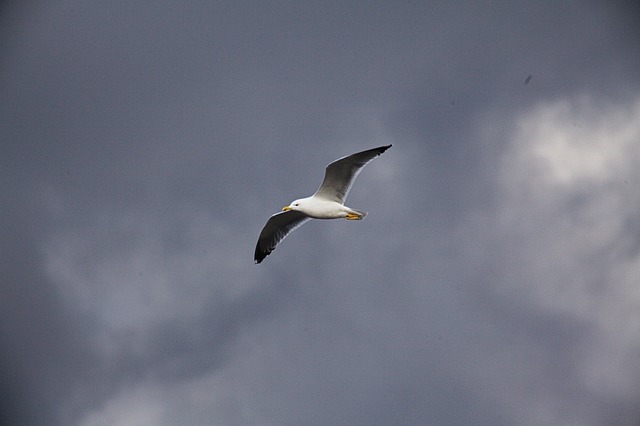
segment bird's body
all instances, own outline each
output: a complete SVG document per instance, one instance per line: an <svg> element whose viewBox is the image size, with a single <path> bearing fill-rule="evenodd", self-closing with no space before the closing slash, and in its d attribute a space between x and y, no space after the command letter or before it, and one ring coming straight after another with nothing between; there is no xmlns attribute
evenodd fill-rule
<svg viewBox="0 0 640 426"><path fill-rule="evenodd" d="M363 219L366 213L349 208L338 202L314 196L294 201L292 205L297 204L295 210L302 213L311 218L318 219L337 219L341 218L354 219ZM287 208L287 210L294 210L293 208Z"/></svg>
<svg viewBox="0 0 640 426"><path fill-rule="evenodd" d="M387 150L392 145L388 145L361 152L336 160L327 166L323 183L313 196L296 200L289 205L283 208L283 211L275 214L268 220L261 232L256 246L254 258L255 262L259 263L274 250L276 245L292 231L310 219L335 219L344 218L350 220L362 220L368 213L344 206L344 202L353 182L364 166L374 158Z"/></svg>

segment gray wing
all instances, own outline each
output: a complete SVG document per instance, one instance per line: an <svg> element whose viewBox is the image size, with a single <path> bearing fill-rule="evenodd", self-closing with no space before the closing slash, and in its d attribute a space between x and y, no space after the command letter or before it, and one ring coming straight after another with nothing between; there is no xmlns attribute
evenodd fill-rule
<svg viewBox="0 0 640 426"><path fill-rule="evenodd" d="M325 176L322 184L314 195L326 199L338 202L343 204L355 179L365 165L373 159L387 150L393 145L387 145L353 154L339 159L331 163L326 167Z"/></svg>
<svg viewBox="0 0 640 426"><path fill-rule="evenodd" d="M300 212L291 210L277 213L271 216L261 231L256 247L254 257L255 263L259 263L275 249L276 245L284 239L287 235L310 219L309 217Z"/></svg>

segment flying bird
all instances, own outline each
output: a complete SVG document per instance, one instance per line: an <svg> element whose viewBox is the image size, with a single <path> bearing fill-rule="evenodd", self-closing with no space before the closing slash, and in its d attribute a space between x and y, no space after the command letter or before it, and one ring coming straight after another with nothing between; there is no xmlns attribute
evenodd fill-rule
<svg viewBox="0 0 640 426"><path fill-rule="evenodd" d="M348 220L361 220L365 218L366 212L350 208L343 204L354 181L365 165L392 146L387 145L353 154L339 159L329 164L326 168L324 179L316 193L309 197L295 200L279 212L271 216L261 231L255 250L254 259L257 264L263 261L288 234L312 218L319 219L335 219L344 218Z"/></svg>

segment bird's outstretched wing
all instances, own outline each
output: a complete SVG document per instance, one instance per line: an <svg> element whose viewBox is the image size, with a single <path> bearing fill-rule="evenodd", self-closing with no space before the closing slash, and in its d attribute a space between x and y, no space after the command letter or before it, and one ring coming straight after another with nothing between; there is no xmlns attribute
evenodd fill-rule
<svg viewBox="0 0 640 426"><path fill-rule="evenodd" d="M393 145L387 145L353 154L339 159L329 164L326 168L324 180L314 196L338 202L343 204L355 179L365 165L373 159L387 150Z"/></svg>
<svg viewBox="0 0 640 426"><path fill-rule="evenodd" d="M291 210L284 212L280 212L271 216L261 231L256 247L254 257L255 263L259 263L275 249L276 245L284 239L287 235L310 219L308 216L298 211Z"/></svg>

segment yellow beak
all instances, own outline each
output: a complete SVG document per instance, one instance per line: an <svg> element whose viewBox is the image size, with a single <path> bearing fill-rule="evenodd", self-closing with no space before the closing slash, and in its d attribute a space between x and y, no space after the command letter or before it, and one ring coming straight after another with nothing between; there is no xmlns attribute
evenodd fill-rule
<svg viewBox="0 0 640 426"><path fill-rule="evenodd" d="M286 206L282 208L282 211L288 211L293 209L289 206Z"/></svg>

